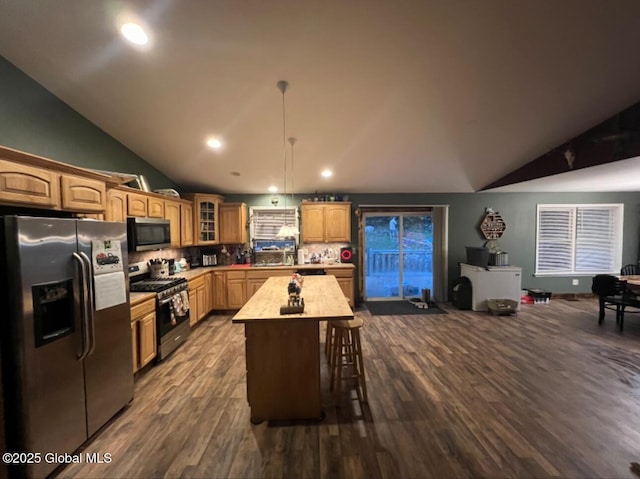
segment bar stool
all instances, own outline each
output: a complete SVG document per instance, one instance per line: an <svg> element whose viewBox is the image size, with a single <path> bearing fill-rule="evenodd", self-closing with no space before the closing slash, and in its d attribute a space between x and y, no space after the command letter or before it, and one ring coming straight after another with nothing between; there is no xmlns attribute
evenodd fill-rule
<svg viewBox="0 0 640 479"><path fill-rule="evenodd" d="M335 392L336 399L340 397L342 382L346 380L354 380L357 394L359 400L364 403L368 402L362 352L360 337L360 330L364 324L363 318L356 318L352 320L335 320L329 321L327 327L331 329L333 338L331 340L329 366L330 370L330 390ZM344 374L345 370L351 370L351 375L345 376Z"/></svg>
<svg viewBox="0 0 640 479"><path fill-rule="evenodd" d="M330 371L331 369L331 357L332 345L334 338L334 328L331 320L326 322L325 347L325 354ZM351 308L351 301L347 298L348 302Z"/></svg>

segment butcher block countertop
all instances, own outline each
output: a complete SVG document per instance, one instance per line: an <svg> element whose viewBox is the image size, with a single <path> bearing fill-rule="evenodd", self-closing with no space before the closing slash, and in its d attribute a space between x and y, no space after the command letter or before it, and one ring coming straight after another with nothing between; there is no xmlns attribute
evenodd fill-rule
<svg viewBox="0 0 640 479"><path fill-rule="evenodd" d="M319 276L305 276L301 291L301 296L304 300L305 305L303 313L280 315L280 307L287 304L288 298L287 288L290 278L286 276L272 277L267 280L232 319L233 323L244 323L268 320L312 320L353 319L354 315L335 276L329 275L321 275Z"/></svg>

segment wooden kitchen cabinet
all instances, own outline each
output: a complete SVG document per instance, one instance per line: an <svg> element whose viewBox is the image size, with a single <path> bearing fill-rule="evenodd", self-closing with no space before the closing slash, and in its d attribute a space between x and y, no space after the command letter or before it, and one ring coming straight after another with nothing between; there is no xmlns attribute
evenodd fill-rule
<svg viewBox="0 0 640 479"><path fill-rule="evenodd" d="M164 205L164 219L170 220L170 226L171 248L177 248L181 246L181 205L178 201L165 200Z"/></svg>
<svg viewBox="0 0 640 479"><path fill-rule="evenodd" d="M226 271L227 304L225 309L240 309L246 302L246 271Z"/></svg>
<svg viewBox="0 0 640 479"><path fill-rule="evenodd" d="M155 308L154 311L146 315L138 321L140 351L139 352L140 368L143 367L154 359L157 353L156 332L156 321Z"/></svg>
<svg viewBox="0 0 640 479"><path fill-rule="evenodd" d="M127 214L127 192L116 189L109 189L106 193L106 198L105 221L126 222Z"/></svg>
<svg viewBox="0 0 640 479"><path fill-rule="evenodd" d="M243 244L247 242L247 207L245 203L223 203L219 205L220 231L220 243L225 244Z"/></svg>
<svg viewBox="0 0 640 479"><path fill-rule="evenodd" d="M138 217L147 217L148 209L148 203L147 198L144 194L131 192L127 194L127 216Z"/></svg>
<svg viewBox="0 0 640 479"><path fill-rule="evenodd" d="M207 305L205 287L204 282L203 285L199 287L196 291L198 305L199 311L198 309L198 313L197 322L205 318L208 312Z"/></svg>
<svg viewBox="0 0 640 479"><path fill-rule="evenodd" d="M335 276L345 296L349 301L349 303L352 308L355 306L354 299L354 268L336 268L327 271L327 273Z"/></svg>
<svg viewBox="0 0 640 479"><path fill-rule="evenodd" d="M199 321L207 315L208 311L206 310L205 289L205 275L202 275L189 281L190 321L190 325L193 326Z"/></svg>
<svg viewBox="0 0 640 479"><path fill-rule="evenodd" d="M193 207L191 203L180 203L180 243L182 247L194 245L194 224Z"/></svg>
<svg viewBox="0 0 640 479"><path fill-rule="evenodd" d="M0 202L13 204L57 209L60 208L60 175L52 171L7 161L0 159Z"/></svg>
<svg viewBox="0 0 640 479"><path fill-rule="evenodd" d="M323 242L351 242L351 204L347 202L303 202L301 206L301 215L302 243Z"/></svg>
<svg viewBox="0 0 640 479"><path fill-rule="evenodd" d="M205 285L204 286L204 301L206 314L213 310L213 293L214 295L213 286L213 272L205 273L204 281Z"/></svg>
<svg viewBox="0 0 640 479"><path fill-rule="evenodd" d="M134 373L139 370L139 362L138 341L139 343L138 336L138 328L137 321L132 321L131 324L132 348L132 368Z"/></svg>
<svg viewBox="0 0 640 479"><path fill-rule="evenodd" d="M213 271L213 309L220 310L226 309L227 300L226 283L226 273L223 271Z"/></svg>
<svg viewBox="0 0 640 479"><path fill-rule="evenodd" d="M199 313L197 291L194 289L190 289L188 295L189 297L190 309L189 313L190 317L189 321L192 328L197 322Z"/></svg>
<svg viewBox="0 0 640 479"><path fill-rule="evenodd" d="M102 212L105 210L106 198L106 186L103 181L71 175L61 175L61 205L62 209L71 211L96 212Z"/></svg>
<svg viewBox="0 0 640 479"><path fill-rule="evenodd" d="M165 204L165 200L159 198L153 197L147 197L147 217L152 218L156 218L165 219L165 210L164 212Z"/></svg>
<svg viewBox="0 0 640 479"><path fill-rule="evenodd" d="M194 193L184 197L193 201L194 215L193 213L194 222L195 242L199 245L219 244L219 224L218 220L219 206L223 199L220 195Z"/></svg>
<svg viewBox="0 0 640 479"><path fill-rule="evenodd" d="M245 302L249 300L266 281L269 278L275 276L289 276L293 273L294 269L269 269L265 270L255 269L251 269L246 272L246 295Z"/></svg>
<svg viewBox="0 0 640 479"><path fill-rule="evenodd" d="M155 297L137 304L131 307L132 342L133 358L134 363L133 368L134 373L150 362L155 358L157 353L156 332Z"/></svg>

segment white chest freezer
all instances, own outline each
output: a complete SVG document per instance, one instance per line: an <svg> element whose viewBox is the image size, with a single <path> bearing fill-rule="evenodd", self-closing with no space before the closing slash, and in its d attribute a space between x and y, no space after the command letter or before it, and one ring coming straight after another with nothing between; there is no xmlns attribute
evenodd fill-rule
<svg viewBox="0 0 640 479"><path fill-rule="evenodd" d="M495 266L481 267L460 263L460 276L465 276L471 281L472 291L472 311L488 311L487 299L510 299L516 301L518 311L520 308L521 284L522 271L520 267L514 266Z"/></svg>

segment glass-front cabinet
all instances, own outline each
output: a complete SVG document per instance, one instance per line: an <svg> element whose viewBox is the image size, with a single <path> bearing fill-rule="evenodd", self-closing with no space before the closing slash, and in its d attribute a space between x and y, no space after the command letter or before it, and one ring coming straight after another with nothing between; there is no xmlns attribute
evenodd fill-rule
<svg viewBox="0 0 640 479"><path fill-rule="evenodd" d="M223 200L222 196L210 194L194 194L187 197L193 200L194 210L194 230L196 233L196 244L201 245L219 244L219 205Z"/></svg>

